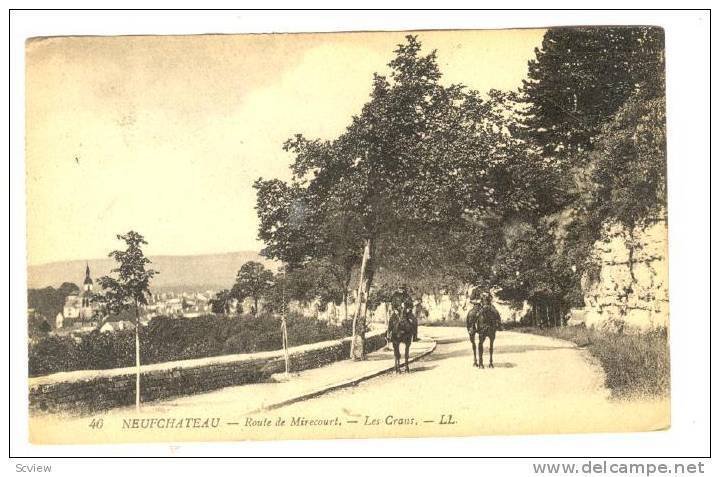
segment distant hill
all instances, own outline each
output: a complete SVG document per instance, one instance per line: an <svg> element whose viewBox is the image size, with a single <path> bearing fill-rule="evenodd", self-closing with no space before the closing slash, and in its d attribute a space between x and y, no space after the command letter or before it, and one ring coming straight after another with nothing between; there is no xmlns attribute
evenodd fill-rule
<svg viewBox="0 0 720 477"><path fill-rule="evenodd" d="M247 261L257 261L263 263L268 269L277 270L279 263L262 258L257 252L245 251L217 254L178 256L154 256L148 257L152 262L151 267L161 272L152 280L152 288L156 290L169 291L199 291L211 289L215 290L231 286L240 267ZM48 286L57 287L64 282L70 282L81 285L84 278L86 261L82 260L58 262L28 266L28 288L43 288ZM110 273L111 269L115 267L115 262L110 258L88 260L93 280Z"/></svg>

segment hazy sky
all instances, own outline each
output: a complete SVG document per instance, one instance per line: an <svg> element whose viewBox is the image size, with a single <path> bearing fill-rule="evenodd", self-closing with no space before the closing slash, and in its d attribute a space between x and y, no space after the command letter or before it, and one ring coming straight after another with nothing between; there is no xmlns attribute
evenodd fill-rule
<svg viewBox="0 0 720 477"><path fill-rule="evenodd" d="M259 249L253 182L258 176L287 178L290 157L281 150L282 142L296 133L325 138L337 137L368 98L373 72L387 73L386 65L406 33L363 33L359 34L193 36L175 37L83 37L34 40L27 44L27 140L26 149L29 264L101 257L120 245L114 235L134 228L146 237L148 254L190 254ZM535 47L541 44L543 29L457 32L418 32L425 51L437 49L444 83L462 83L483 92L491 88L514 89L520 85Z"/></svg>

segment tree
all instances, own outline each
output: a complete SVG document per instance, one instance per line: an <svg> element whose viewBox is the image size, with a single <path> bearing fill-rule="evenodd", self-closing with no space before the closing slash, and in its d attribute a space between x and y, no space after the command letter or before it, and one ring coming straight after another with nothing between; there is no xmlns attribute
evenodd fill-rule
<svg viewBox="0 0 720 477"><path fill-rule="evenodd" d="M313 284L314 290L305 289L307 296L298 289L291 293L294 299L304 302L316 297L323 303L343 301L347 320L347 304L352 270L360 264L361 231L357 225L357 213L350 204L347 192L335 195L318 194L319 184L302 185L303 179L296 175L290 185L276 179L270 180L258 179L255 184L257 195L256 209L260 220L259 237L266 245L262 252L265 256L285 262L290 287ZM298 156L297 162L301 163L309 157L325 156L324 162L333 162L327 156L336 152L331 144L318 141L306 141L297 137L285 143L286 150L293 149ZM312 280L304 278L302 274L314 276Z"/></svg>
<svg viewBox="0 0 720 477"><path fill-rule="evenodd" d="M215 296L209 300L212 312L218 314L228 314L230 310L230 304L233 298L230 290L224 289L215 294Z"/></svg>
<svg viewBox="0 0 720 477"><path fill-rule="evenodd" d="M241 301L248 297L252 298L254 302L254 314L257 315L259 308L258 309L259 300L268 293L272 286L274 279L272 271L266 270L263 264L253 261L248 261L242 265L237 275L236 280L231 292L234 297Z"/></svg>
<svg viewBox="0 0 720 477"><path fill-rule="evenodd" d="M140 307L147 304L147 300L150 295L149 289L151 280L158 272L144 267L152 262L143 255L142 246L147 244L143 236L133 230L123 235L117 235L118 240L124 241L127 247L125 250L117 250L110 252L109 257L115 259L118 266L110 272L116 277L108 276L99 277L98 282L103 292L95 297L96 300L107 317L121 313L127 310L133 311L135 318L135 353L136 375L136 409L139 410L141 393L140 382Z"/></svg>
<svg viewBox="0 0 720 477"><path fill-rule="evenodd" d="M285 143L285 149L294 154L292 183L259 180L255 186L258 191L258 212L261 219L260 238L268 244L267 252L273 256L305 263L312 259L325 259L341 272L336 275L347 281L355 267L359 267L357 292L358 304L353 320L352 357L359 360L364 354L364 335L368 295L378 268L395 269L408 260L395 260L399 250L394 244L400 242L419 251L424 243L447 241L447 229L457 231L466 207L477 208L491 204L497 191L490 187L492 163L503 161L505 152L496 137L505 133L493 123L502 116L496 110L497 101L484 101L477 92L467 91L460 85L442 86L435 51L422 56L420 43L415 36L408 36L404 44L399 45L391 62L389 76L374 75L370 98L342 135L331 141L307 139L300 134ZM430 262L425 254L415 253L416 265ZM441 253L438 249L425 246L424 253ZM419 237L420 241L402 241L401 237Z"/></svg>
<svg viewBox="0 0 720 477"><path fill-rule="evenodd" d="M625 102L630 96L639 92L650 97L664 96L664 31L657 27L603 27L550 28L545 34L541 48L535 51L535 58L528 63L528 80L523 81L522 98L528 105L523 125L530 143L540 148L544 156L564 156L576 161L583 158L575 153L591 149L591 140L599 130Z"/></svg>
<svg viewBox="0 0 720 477"><path fill-rule="evenodd" d="M423 156L427 155L421 144L429 134L432 125L460 94L460 88L445 89L438 82L440 76L434 52L424 56L420 55L421 46L415 37L408 36L406 43L398 46L395 57L389 64L391 71L390 78L375 74L370 99L341 136L330 143L297 137L285 146L297 156L292 170L298 183L306 182L307 196L322 206L323 215L336 230L348 230L356 248L350 256L359 258L358 303L353 320L352 358L361 359L364 355L364 334L368 295L376 272L378 243L402 233L402 229L441 215L434 209L424 212L419 195Z"/></svg>
<svg viewBox="0 0 720 477"><path fill-rule="evenodd" d="M63 282L59 288L58 289L59 292L66 297L72 294L76 294L80 292L80 290L78 286L74 283L68 282Z"/></svg>
<svg viewBox="0 0 720 477"><path fill-rule="evenodd" d="M493 261L493 278L505 296L520 299L540 297L569 307L582 303L580 277L594 272L597 267L591 254L595 242L600 238L603 224L617 220L630 230L630 260L632 264L632 231L636 224L662 209L665 194L664 71L663 30L653 27L550 28L529 66L528 76L519 95L507 98L520 113L507 123L512 134L525 147L527 160L518 162L520 169L501 169L500 173L542 177L540 181L530 182L540 207L523 206L516 218L521 218L527 237L535 237L536 244L505 233ZM505 215L498 223L498 230L508 230L514 219Z"/></svg>
<svg viewBox="0 0 720 477"><path fill-rule="evenodd" d="M48 287L41 289L28 289L28 307L33 309L45 318L51 320L55 318L57 314L62 312L66 299L70 295L79 293L79 288L73 283L65 282L57 289L52 287Z"/></svg>

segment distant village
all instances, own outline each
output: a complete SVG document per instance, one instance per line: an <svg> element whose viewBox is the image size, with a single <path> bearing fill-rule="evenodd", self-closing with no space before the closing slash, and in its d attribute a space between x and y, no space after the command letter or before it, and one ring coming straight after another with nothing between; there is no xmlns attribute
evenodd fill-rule
<svg viewBox="0 0 720 477"><path fill-rule="evenodd" d="M62 310L54 318L54 324L48 332L59 335L70 335L89 332L98 329L102 332L108 332L134 328L135 318L131 312L124 312L114 316L103 317L98 311L98 305L92 299L95 292L94 283L89 265L86 265L85 275L82 286L78 292L72 292L66 297ZM150 296L148 304L142 307L140 318L141 325L145 325L154 317L159 316L192 318L212 313L210 301L215 293L212 289L202 292L159 292ZM51 317L39 317L36 309L30 308L28 312L29 316L47 320ZM238 303L233 303L231 309L232 313L236 311Z"/></svg>
<svg viewBox="0 0 720 477"><path fill-rule="evenodd" d="M132 311L126 311L114 316L103 316L98 309L98 305L92 298L96 291L90 268L86 263L85 274L81 287L76 291L71 291L66 297L61 311L57 313L50 324L51 317L43 316L32 308L27 309L29 318L38 322L47 321L46 333L61 336L77 336L97 330L104 333L135 328L135 317ZM202 291L156 291L149 297L148 304L141 307L140 322L141 326L147 325L152 318L161 316L171 318L194 318L202 316L213 315L212 300L218 290L208 290ZM452 299L447 293L437 297L424 295L420 300L416 300L416 314L428 321L442 321L462 318L469 309L466 295ZM288 310L325 321L331 324L340 324L345 317L343 306L331 302L322 308L318 302L302 304L293 301L288 304ZM243 301L230 300L225 315L232 316L243 314L255 314L253 299L248 298ZM514 309L501 301L495 301L504 321L517 321L530 310L527 303L520 309ZM388 311L385 306L381 306L369 312L369 322L385 322ZM355 311L355 301L351 295L348 305L347 316L352 316ZM264 308L262 299L260 309Z"/></svg>
<svg viewBox="0 0 720 477"><path fill-rule="evenodd" d="M103 333L135 328L135 317L132 311L126 311L114 316L103 316L99 311L99 305L91 299L96 292L90 266L86 264L82 287L75 291L71 291L66 297L61 311L53 317L45 316L34 308L28 308L28 315L31 322L47 322L45 333L61 336L77 336L97 330ZM141 307L140 318L141 327L147 325L152 318L159 316L173 318L194 318L213 314L211 301L218 291L209 289L204 291L156 291L148 298L148 304ZM340 307L331 303L321 311L316 303L305 306L290 302L289 309L337 324L342 320ZM254 314L254 304L251 298L240 301L235 299L228 301L227 315L236 315L245 313Z"/></svg>

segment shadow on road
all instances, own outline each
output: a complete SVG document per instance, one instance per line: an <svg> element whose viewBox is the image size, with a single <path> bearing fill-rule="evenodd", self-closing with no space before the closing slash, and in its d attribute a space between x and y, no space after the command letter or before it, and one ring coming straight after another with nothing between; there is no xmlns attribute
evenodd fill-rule
<svg viewBox="0 0 720 477"><path fill-rule="evenodd" d="M509 354L522 353L536 351L548 351L574 349L576 348L572 346L553 346L531 345L501 345L496 342L494 352L494 356ZM472 349L469 340L464 340L467 342L467 346L461 349L457 349L444 351L440 348L436 349L433 353L423 359L424 362L429 362L442 360L450 358L463 357L472 358ZM489 352L487 341L484 346L484 355L487 359ZM510 365L502 365L502 367L514 367L514 364ZM454 340L453 342L463 341L461 340ZM500 367L497 363L495 367ZM439 345L442 342L438 341Z"/></svg>
<svg viewBox="0 0 720 477"><path fill-rule="evenodd" d="M413 366L411 365L410 369L411 373L418 372L428 371L433 369L436 368L436 365L432 365L428 366L429 365Z"/></svg>
<svg viewBox="0 0 720 477"><path fill-rule="evenodd" d="M496 341L494 353L498 354L511 353L521 353L531 351L548 351L561 350L576 349L576 346L549 346L527 345L498 345ZM470 345L468 345L468 351L471 352ZM484 348L487 352L487 343Z"/></svg>
<svg viewBox="0 0 720 477"><path fill-rule="evenodd" d="M494 368L514 368L518 366L514 363L506 362L502 363L494 362ZM487 363L485 363L485 368L480 370L483 371L487 370L492 371L493 368L489 368Z"/></svg>

